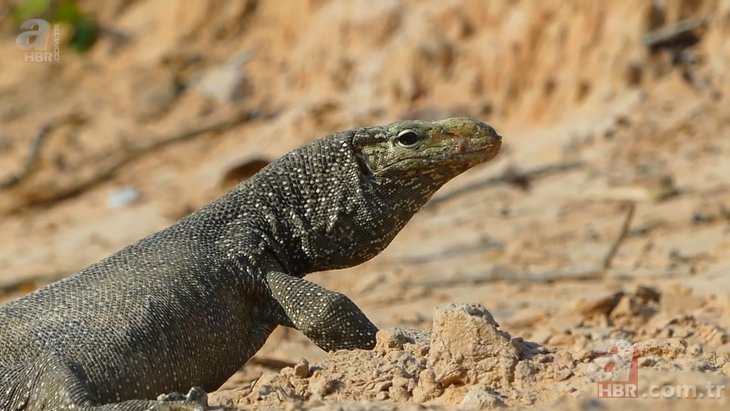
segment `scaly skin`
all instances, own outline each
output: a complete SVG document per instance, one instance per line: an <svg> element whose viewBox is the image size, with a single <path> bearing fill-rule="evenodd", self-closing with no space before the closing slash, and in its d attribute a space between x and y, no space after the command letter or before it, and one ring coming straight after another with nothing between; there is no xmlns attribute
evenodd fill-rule
<svg viewBox="0 0 730 411"><path fill-rule="evenodd" d="M267 167L220 199L176 223L63 280L0 307L0 409L83 409L87 410L200 409L206 396L194 389L187 398L173 395L163 400L154 400L161 393L185 391L192 386L214 391L255 353L278 324L297 328L324 350L373 348L377 329L349 298L303 279L307 273L357 265L380 253L421 206L445 183L464 171L497 155L501 139L490 126L463 117L434 122L402 121L383 126L352 129L326 137L295 150Z"/></svg>

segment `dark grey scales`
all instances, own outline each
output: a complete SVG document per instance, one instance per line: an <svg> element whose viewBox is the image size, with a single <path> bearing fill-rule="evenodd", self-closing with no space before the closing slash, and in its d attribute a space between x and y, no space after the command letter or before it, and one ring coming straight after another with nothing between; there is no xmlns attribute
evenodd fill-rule
<svg viewBox="0 0 730 411"><path fill-rule="evenodd" d="M0 307L0 410L76 409L99 410L202 409L205 393L193 389L186 400L174 395L157 401L159 394L186 391L192 386L214 391L255 353L278 324L297 328L324 350L373 348L377 329L348 297L302 279L308 273L357 265L377 255L440 186L469 168L495 157L502 140L492 127L465 117L432 122L404 121L376 127L359 128L330 135L287 154L220 199L172 225L63 280Z"/></svg>

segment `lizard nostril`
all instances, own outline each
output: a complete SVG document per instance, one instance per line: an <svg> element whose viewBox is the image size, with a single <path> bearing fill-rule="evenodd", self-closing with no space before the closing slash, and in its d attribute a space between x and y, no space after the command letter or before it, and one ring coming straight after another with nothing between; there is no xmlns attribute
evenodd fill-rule
<svg viewBox="0 0 730 411"><path fill-rule="evenodd" d="M482 122L477 122L479 130L482 134L499 142L501 142L501 137L496 131L494 128L487 124Z"/></svg>

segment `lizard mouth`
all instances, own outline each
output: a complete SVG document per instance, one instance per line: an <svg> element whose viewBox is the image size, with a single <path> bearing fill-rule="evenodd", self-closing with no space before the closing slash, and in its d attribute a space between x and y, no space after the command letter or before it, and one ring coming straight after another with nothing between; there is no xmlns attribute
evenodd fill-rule
<svg viewBox="0 0 730 411"><path fill-rule="evenodd" d="M501 137L497 136L495 143L490 143L481 148L465 151L456 151L449 153L445 153L433 154L425 156L414 156L403 158L383 168L381 171L386 171L405 162L412 161L416 161L422 164L448 163L463 162L466 166L471 167L480 163L486 162L492 159L498 154L501 143Z"/></svg>

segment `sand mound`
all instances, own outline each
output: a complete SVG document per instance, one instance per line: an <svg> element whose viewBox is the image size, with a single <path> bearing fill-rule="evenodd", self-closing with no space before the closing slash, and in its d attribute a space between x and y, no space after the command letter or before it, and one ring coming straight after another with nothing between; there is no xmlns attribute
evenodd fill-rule
<svg viewBox="0 0 730 411"><path fill-rule="evenodd" d="M398 328L379 331L375 350L338 351L329 354L324 361L311 365L305 360L276 374L269 372L244 389L221 391L211 394L211 402L228 406L260 406L313 408L320 406L335 409L390 409L394 403L424 403L434 409L457 406L464 409L488 409L506 406L547 406L562 398L580 397L580 393L590 389L589 385L624 373L630 366L632 345L628 345L628 356L620 357L621 352L610 354L610 345L624 350L623 339L599 339L584 347L574 343L571 348L550 347L527 341L501 330L490 312L480 305L450 304L435 311L432 329ZM717 385L730 381L720 373L730 371L730 353L713 353L711 347L727 342L727 333L688 316L669 319L656 315L657 320L645 322L635 330L645 335L665 335L644 340L634 345L641 369L664 370L715 370ZM607 298L582 304L575 309L586 319L599 315L620 318L629 304L622 301L634 301L633 309L649 312L656 295L643 291L638 294L622 293L621 297L611 296L618 303L606 304ZM613 362L617 368L606 371L606 364ZM591 339L583 335L583 343Z"/></svg>

